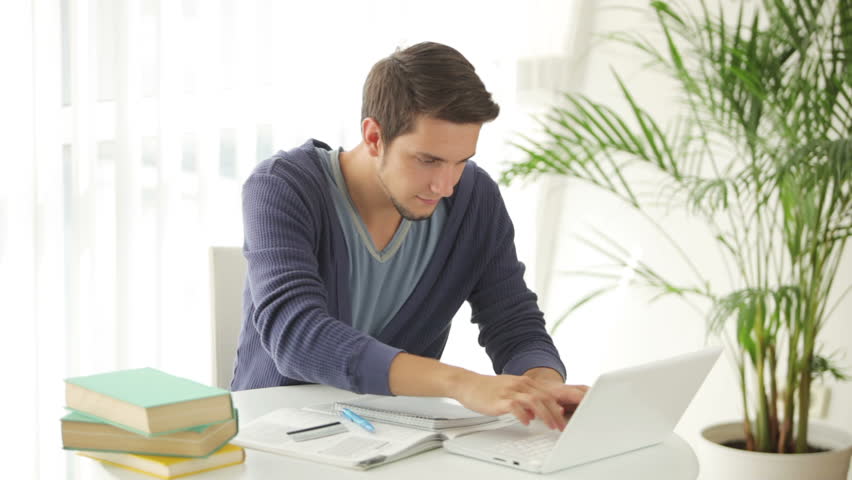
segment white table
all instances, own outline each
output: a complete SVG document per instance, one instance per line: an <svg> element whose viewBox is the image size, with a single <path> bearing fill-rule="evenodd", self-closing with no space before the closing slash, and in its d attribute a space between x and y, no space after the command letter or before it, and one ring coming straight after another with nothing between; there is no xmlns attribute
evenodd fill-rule
<svg viewBox="0 0 852 480"><path fill-rule="evenodd" d="M441 449L433 450L364 472L334 467L248 449L245 464L187 477L198 480L220 480L329 479L368 478L372 479L443 480L454 478L499 480L504 479L625 479L638 480L695 479L698 474L698 463L692 450L682 438L674 434L661 444L603 460L545 475L533 474L448 453ZM273 410L283 407L297 407L330 402L352 396L351 392L320 385L305 385L251 390L233 393L233 400L239 411L241 423L245 423ZM79 478L94 479L150 480L154 478L115 467L103 465L93 460L75 456L74 462L80 473Z"/></svg>

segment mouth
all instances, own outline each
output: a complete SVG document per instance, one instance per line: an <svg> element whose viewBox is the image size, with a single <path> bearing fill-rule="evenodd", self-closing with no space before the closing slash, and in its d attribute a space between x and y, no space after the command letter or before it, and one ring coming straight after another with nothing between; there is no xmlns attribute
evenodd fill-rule
<svg viewBox="0 0 852 480"><path fill-rule="evenodd" d="M422 196L417 196L418 199L425 204L431 206L438 205L436 204L440 201L440 197L435 199L431 199L420 197Z"/></svg>

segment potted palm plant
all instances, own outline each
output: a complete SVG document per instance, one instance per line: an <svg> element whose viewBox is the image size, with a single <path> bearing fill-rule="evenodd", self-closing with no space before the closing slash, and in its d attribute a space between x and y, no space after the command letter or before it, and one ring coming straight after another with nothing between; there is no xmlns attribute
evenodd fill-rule
<svg viewBox="0 0 852 480"><path fill-rule="evenodd" d="M665 294L704 302L708 329L723 342L738 368L743 421L704 429L703 436L710 446L702 461L702 472L728 467L719 478L846 478L852 446L852 435L809 420L812 382L825 375L846 379L831 355L822 353L820 336L827 321L850 321L831 314L851 289L834 283L852 229L852 0L767 0L732 12L709 7L702 1L698 10L654 0L648 9L658 21L660 43L635 33L616 33L610 38L635 48L678 84L683 107L675 122L665 128L642 105L615 71L614 76L629 107L627 115L577 93L565 93L564 102L539 119L543 135L515 143L526 154L503 172L502 183L549 173L577 179L616 196L666 233L641 193L649 171L663 185L655 189L670 207L682 208L705 222L730 273L731 282L722 289L701 278L690 285L671 280L647 264L628 258L627 250L605 234L581 240L611 260L613 269L634 268L633 282ZM584 273L613 279L613 284L586 295L554 323L553 330L578 306L615 288L618 274L604 268ZM688 254L670 235L665 235L691 264Z"/></svg>

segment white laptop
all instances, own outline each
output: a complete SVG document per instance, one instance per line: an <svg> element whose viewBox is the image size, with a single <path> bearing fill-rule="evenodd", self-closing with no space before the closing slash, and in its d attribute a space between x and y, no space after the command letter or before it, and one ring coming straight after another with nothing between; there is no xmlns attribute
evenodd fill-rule
<svg viewBox="0 0 852 480"><path fill-rule="evenodd" d="M551 430L536 420L528 426L520 424L472 434L445 441L443 446L450 452L532 472L547 473L658 444L669 436L721 353L721 347L712 347L700 351L607 373L600 376L588 392L562 432Z"/></svg>

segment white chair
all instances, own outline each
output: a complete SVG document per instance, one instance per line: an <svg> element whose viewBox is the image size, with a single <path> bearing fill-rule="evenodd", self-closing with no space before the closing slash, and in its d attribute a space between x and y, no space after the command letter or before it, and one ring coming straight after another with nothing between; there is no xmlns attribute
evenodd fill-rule
<svg viewBox="0 0 852 480"><path fill-rule="evenodd" d="M209 248L212 334L212 377L217 387L229 389L233 374L233 369L242 319L242 297L247 266L240 247L214 247Z"/></svg>

